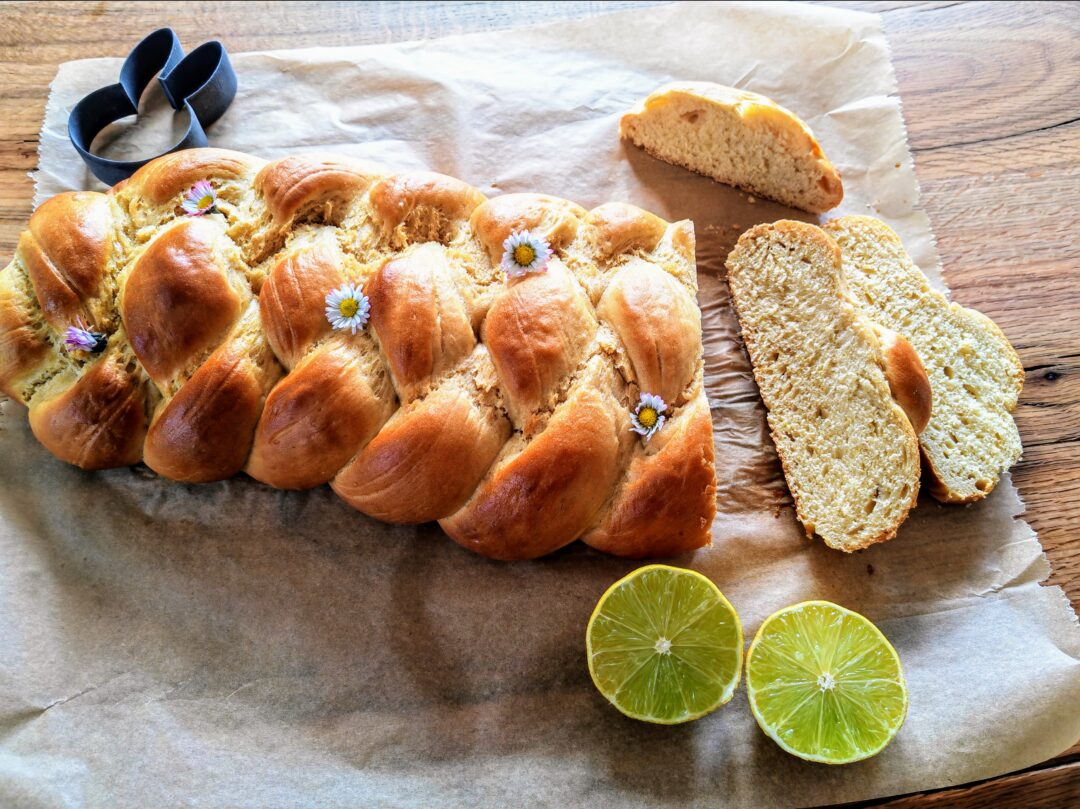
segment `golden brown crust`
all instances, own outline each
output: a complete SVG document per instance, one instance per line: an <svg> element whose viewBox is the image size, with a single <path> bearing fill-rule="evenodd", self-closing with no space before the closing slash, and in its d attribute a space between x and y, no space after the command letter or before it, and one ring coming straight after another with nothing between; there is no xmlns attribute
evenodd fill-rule
<svg viewBox="0 0 1080 809"><path fill-rule="evenodd" d="M534 411L549 404L559 385L584 356L597 328L596 318L586 296L561 263L553 259L546 273L528 275L512 282L501 296L493 303L485 321L483 335L507 397L511 403L511 415L520 424Z"/></svg>
<svg viewBox="0 0 1080 809"><path fill-rule="evenodd" d="M372 388L356 350L350 343L330 343L308 356L273 388L267 399L257 427L251 454L245 471L253 477L276 488L297 489L310 488L330 481L352 456L378 432L389 416L392 408L388 397Z"/></svg>
<svg viewBox="0 0 1080 809"><path fill-rule="evenodd" d="M413 523L433 521L450 515L464 504L502 448L510 433L509 422L493 409L476 402L466 387L454 382L439 388L419 403L401 408L371 442L332 482L335 492L354 507L381 520L394 523Z"/></svg>
<svg viewBox="0 0 1080 809"><path fill-rule="evenodd" d="M34 300L14 283L14 266L0 273L0 391L25 405L23 388L29 378L49 359L50 345L43 335L43 329L35 328L35 316L37 309Z"/></svg>
<svg viewBox="0 0 1080 809"><path fill-rule="evenodd" d="M61 332L80 318L93 327L94 317L87 307L87 301L99 295L106 272L106 262L109 255L112 225L108 199L105 195L91 192L72 192L59 195L46 201L31 217L28 230L20 236L18 250L46 319L54 329Z"/></svg>
<svg viewBox="0 0 1080 809"><path fill-rule="evenodd" d="M643 391L659 395L669 404L675 404L694 376L698 361L696 347L701 341L701 315L696 303L685 288L661 269L640 259L632 259L617 273L598 304L598 314L612 325L622 340L632 365L636 383Z"/></svg>
<svg viewBox="0 0 1080 809"><path fill-rule="evenodd" d="M215 251L215 243L222 235L219 225L207 219L189 219L163 231L136 261L125 286L122 301L124 324L137 357L152 379L161 386L181 373L191 360L219 344L239 316L243 300L229 281Z"/></svg>
<svg viewBox="0 0 1080 809"><path fill-rule="evenodd" d="M562 407L556 411L547 428L522 450L499 462L462 509L439 523L452 539L471 550L498 560L519 560L536 558L563 547L581 535L589 526L615 484L619 443L616 415L611 403L594 389L583 387Z"/></svg>
<svg viewBox="0 0 1080 809"><path fill-rule="evenodd" d="M576 235L582 218L586 215L586 211L574 203L545 195L537 194L509 194L494 198L477 207L471 218L471 226L480 243L488 253L492 263L497 264L501 260L504 240L516 231L528 230L547 240L553 250L557 251L567 246Z"/></svg>
<svg viewBox="0 0 1080 809"><path fill-rule="evenodd" d="M135 372L127 370L122 359L112 355L98 360L69 387L52 386L34 399L29 410L29 422L34 435L48 450L59 458L84 469L95 470L131 465L140 462L147 421L144 385Z"/></svg>
<svg viewBox="0 0 1080 809"><path fill-rule="evenodd" d="M263 167L255 178L255 189L262 195L277 229L283 230L312 212L322 213L321 221L338 221L337 212L343 213L347 202L373 182L376 176L376 169L371 165L334 156L312 155L299 155L272 162Z"/></svg>
<svg viewBox="0 0 1080 809"><path fill-rule="evenodd" d="M159 206L171 201L178 201L181 195L199 181L213 179L219 182L244 178L257 171L264 161L246 154L224 149L206 148L184 150L168 154L150 162L141 168L129 179L113 189L114 193L122 193L131 197L138 197L150 205Z"/></svg>
<svg viewBox="0 0 1080 809"><path fill-rule="evenodd" d="M673 249L687 262L696 269L696 238L692 220L683 220L672 224L671 229L671 244ZM696 272L693 277L694 287L696 291Z"/></svg>
<svg viewBox="0 0 1080 809"><path fill-rule="evenodd" d="M259 298L260 313L267 338L275 353L287 367L294 367L316 341L332 332L324 311L325 295L345 282L341 252L334 244L321 241L286 251L275 263L260 291Z"/></svg>
<svg viewBox="0 0 1080 809"><path fill-rule="evenodd" d="M651 213L624 203L607 203L591 210L584 220L591 228L597 257L604 262L615 256L640 250L651 251L655 249L667 229L668 223Z"/></svg>
<svg viewBox="0 0 1080 809"><path fill-rule="evenodd" d="M472 186L458 179L431 172L415 172L382 179L372 187L369 197L374 214L388 236L400 229L400 241L436 241L447 243L452 235L451 230L469 217L476 208L486 200L485 196Z"/></svg>
<svg viewBox="0 0 1080 809"><path fill-rule="evenodd" d="M916 434L922 433L931 417L932 403L931 387L923 363L907 339L890 330L874 324L881 343L885 375L890 387L893 397L904 410Z"/></svg>
<svg viewBox="0 0 1080 809"><path fill-rule="evenodd" d="M226 479L241 471L250 453L255 428L261 411L263 394L260 374L248 355L236 344L226 344L209 358L155 416L147 435L144 450L144 460L151 469L173 480L194 483Z"/></svg>
<svg viewBox="0 0 1080 809"><path fill-rule="evenodd" d="M699 543L713 512L711 438L686 414L708 411L703 391L692 223L670 223L630 205L609 204L588 213L572 202L535 193L487 199L478 190L457 179L419 171L396 175L346 158L306 154L269 163L225 150L192 150L156 160L107 194L65 195L38 210L16 259L0 272L0 385L29 404L32 428L55 455L91 469L143 461L163 476L187 482L218 480L242 471L277 488L305 488L328 482L353 507L393 523L440 520L466 548L500 558L533 558L573 541L605 519L621 552L664 553ZM630 430L630 412L641 382L669 395L675 408L669 435L646 448ZM526 228L550 243L555 255L542 271L510 279L500 266L506 236ZM333 327L327 295L347 284L365 292L371 309L368 323ZM63 346L63 331L77 318L108 333L104 356ZM204 180L215 190L214 207L195 216L181 205L188 190ZM651 506L650 484L675 490L667 511ZM606 320L598 318L597 305L607 290Z"/></svg>
<svg viewBox="0 0 1080 809"><path fill-rule="evenodd" d="M582 538L585 543L601 551L630 558L671 556L704 547L711 542L711 526L716 510L716 486L711 416L704 400L700 397L692 400L684 411L675 415L649 446L635 451L623 485L618 489L600 524Z"/></svg>
<svg viewBox="0 0 1080 809"><path fill-rule="evenodd" d="M386 262L371 277L365 287L371 306L371 323L380 340L382 351L401 397L407 402L428 383L456 366L470 354L477 342L465 306L453 283L444 250L437 244L427 243L400 257Z"/></svg>

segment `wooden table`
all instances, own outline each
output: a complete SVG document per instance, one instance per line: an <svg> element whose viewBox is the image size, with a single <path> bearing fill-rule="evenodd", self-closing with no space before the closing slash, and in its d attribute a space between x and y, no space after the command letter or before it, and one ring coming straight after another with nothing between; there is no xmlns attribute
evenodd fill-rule
<svg viewBox="0 0 1080 809"><path fill-rule="evenodd" d="M1028 505L1027 519L1037 531L1054 567L1050 581L1064 587L1076 608L1080 603L1080 425L1080 116L1080 3L851 2L834 4L881 12L891 45L925 209L933 224L948 281L958 301L984 311L999 323L1022 356L1027 378L1017 415L1026 453L1013 475ZM506 3L494 5L429 2L399 4L305 3L260 4L257 11L225 2L0 3L0 256L10 256L31 211L32 184L26 174L36 167L38 136L49 85L60 62L87 56L124 55L148 30L170 24L188 46L213 35L233 50L357 44L424 38L595 14L629 3ZM898 808L931 806L1058 807L1080 804L1080 743L1065 754L1028 771L969 786L867 804Z"/></svg>

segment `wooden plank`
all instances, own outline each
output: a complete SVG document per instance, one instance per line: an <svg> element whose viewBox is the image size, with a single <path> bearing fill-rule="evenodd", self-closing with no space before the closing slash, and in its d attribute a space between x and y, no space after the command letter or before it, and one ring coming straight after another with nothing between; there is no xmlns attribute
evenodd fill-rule
<svg viewBox="0 0 1080 809"><path fill-rule="evenodd" d="M1014 342L1026 368L1025 389L1016 415L1026 453L1012 475L1027 505L1026 519L1036 530L1053 566L1049 582L1063 586L1076 608L1080 603L1080 433L1080 289L1076 274L1080 249L1069 225L1080 220L1080 124L1074 121L1080 92L1078 6L1065 3L1019 4L972 3L897 9L882 16L889 37L924 206L932 222L947 279L958 302L979 308L998 322ZM887 802L888 806L984 806L1047 809L1079 804L1080 773L1074 764L1057 771L1053 788L1042 784L1044 768L1080 757L1080 743L1034 771L988 781L980 785ZM1067 98L1051 99L1036 77L1050 76ZM1014 114L1036 96L1043 109L1029 120ZM1012 105L1013 113L1001 116L1001 107ZM985 95L995 102L982 108Z"/></svg>
<svg viewBox="0 0 1080 809"><path fill-rule="evenodd" d="M1054 568L1049 582L1064 586L1075 608L1080 604L1080 540L1074 528L1080 521L1080 372L1080 286L1076 276L1080 247L1073 230L1080 217L1080 131L1075 98L1080 98L1080 14L1075 3L1019 4L973 3L933 8L904 8L886 14L883 19L890 40L925 209L933 224L946 276L956 301L979 309L997 321L1017 348L1026 369L1026 386L1016 415L1026 453L1012 475L1028 507L1026 518L1038 533Z"/></svg>
<svg viewBox="0 0 1080 809"><path fill-rule="evenodd" d="M1013 807L1028 809L1063 809L1080 805L1080 761L998 778L962 787L916 794L880 801L844 805L844 809L874 806L883 809L981 809L1007 809Z"/></svg>
<svg viewBox="0 0 1080 809"><path fill-rule="evenodd" d="M1077 99L1080 95L1080 72L1074 68L1080 34L1080 15L1074 3L1012 3L978 2L897 10L884 16L886 30L893 45L893 61L899 80L912 146L916 151L1010 137L1078 120Z"/></svg>
<svg viewBox="0 0 1080 809"><path fill-rule="evenodd" d="M840 2L831 4L883 13L925 202L955 299L995 318L1016 344L1026 367L1026 387L1017 416L1026 451L1013 476L1028 505L1027 519L1038 532L1054 568L1050 581L1063 585L1076 606L1080 601L1080 410L1080 281L1080 244L1073 231L1080 218L1080 130L1075 99L1080 98L1080 6L1068 3ZM583 16L630 4L540 2L460 5L447 2L364 4L342 2L260 4L259 10L223 2L55 3L0 3L0 256L10 254L29 214L32 184L25 174L36 166L37 136L50 83L60 62L85 56L124 55L148 30L168 24L190 45L212 33L234 51L399 41ZM1055 807L1080 804L1080 742L1057 765L969 786L886 801L891 809L934 806Z"/></svg>

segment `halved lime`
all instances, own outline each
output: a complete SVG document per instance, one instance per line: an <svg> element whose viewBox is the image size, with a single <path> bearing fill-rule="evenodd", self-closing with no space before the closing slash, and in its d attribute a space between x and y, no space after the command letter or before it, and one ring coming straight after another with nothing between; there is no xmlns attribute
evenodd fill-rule
<svg viewBox="0 0 1080 809"><path fill-rule="evenodd" d="M612 585L600 599L589 621L586 640L589 670L596 688L619 710L632 718L662 724L675 724L699 718L729 701L741 677L743 638L741 625L733 607L711 581L694 571L662 565L648 565L637 570Z"/></svg>
<svg viewBox="0 0 1080 809"><path fill-rule="evenodd" d="M880 752L894 737L906 718L908 695L898 654L881 632L864 616L827 601L808 601L778 611L763 622L747 653L747 690L751 709L761 729L786 751L806 760L831 764L844 764L868 758Z"/></svg>

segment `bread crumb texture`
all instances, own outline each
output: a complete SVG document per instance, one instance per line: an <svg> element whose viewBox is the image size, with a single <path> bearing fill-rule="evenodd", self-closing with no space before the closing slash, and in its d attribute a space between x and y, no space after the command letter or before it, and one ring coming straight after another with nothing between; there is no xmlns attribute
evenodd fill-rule
<svg viewBox="0 0 1080 809"><path fill-rule="evenodd" d="M869 217L847 216L828 222L824 229L839 243L843 259L843 273L854 300L868 317L907 338L923 361L932 389L932 416L919 438L928 473L928 488L935 497L945 502L964 503L982 499L995 487L1002 473L1019 460L1023 448L1012 414L1023 386L1024 371L1018 356L1000 329L985 315L952 302L929 286L928 280L909 257L896 233L881 221Z"/></svg>
<svg viewBox="0 0 1080 809"><path fill-rule="evenodd" d="M800 519L809 534L817 534L831 547L850 552L893 537L917 499L920 475L918 442L906 415L893 398L885 376L882 350L872 326L848 299L836 243L818 227L798 222L783 221L754 227L742 236L727 260L728 278L743 337L768 416L768 422Z"/></svg>
<svg viewBox="0 0 1080 809"><path fill-rule="evenodd" d="M844 196L840 174L824 155L811 130L796 115L762 95L706 82L688 82L665 85L653 93L620 120L620 135L657 158L786 205L813 213L821 213L838 206Z"/></svg>

